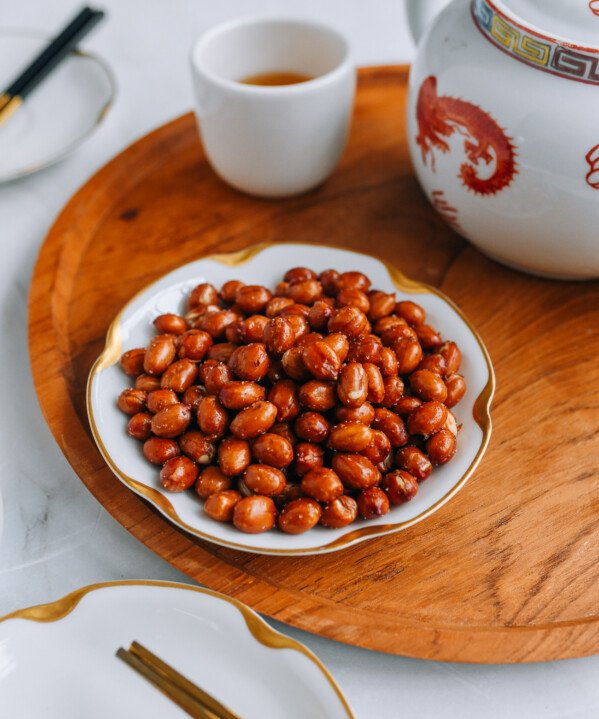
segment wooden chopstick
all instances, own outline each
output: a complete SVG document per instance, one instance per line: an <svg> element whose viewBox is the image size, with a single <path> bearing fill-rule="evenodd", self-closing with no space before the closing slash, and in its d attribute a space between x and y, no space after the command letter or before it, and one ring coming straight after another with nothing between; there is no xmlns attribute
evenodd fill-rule
<svg viewBox="0 0 599 719"><path fill-rule="evenodd" d="M219 717L219 719L241 719L218 701L165 662L142 645L135 641L133 641L130 647L131 652L148 666L176 685Z"/></svg>
<svg viewBox="0 0 599 719"><path fill-rule="evenodd" d="M215 715L208 710L203 708L199 703L178 687L144 664L144 662L130 652L120 647L116 652L116 656L126 663L162 692L166 696L189 715L195 719L218 719Z"/></svg>
<svg viewBox="0 0 599 719"><path fill-rule="evenodd" d="M30 94L49 73L75 48L77 44L104 16L104 11L94 10L85 6L77 15L18 76L0 95L0 124L6 120L22 103L26 96Z"/></svg>
<svg viewBox="0 0 599 719"><path fill-rule="evenodd" d="M189 706L198 707L205 713L198 716L219 719L240 719L240 717L180 673L138 642L133 641L129 650L119 649L117 655L135 669L139 671L169 696L166 690L175 689L175 693L178 698L186 697L187 701L184 707L172 696L175 701L187 711ZM139 668L143 666L143 671Z"/></svg>

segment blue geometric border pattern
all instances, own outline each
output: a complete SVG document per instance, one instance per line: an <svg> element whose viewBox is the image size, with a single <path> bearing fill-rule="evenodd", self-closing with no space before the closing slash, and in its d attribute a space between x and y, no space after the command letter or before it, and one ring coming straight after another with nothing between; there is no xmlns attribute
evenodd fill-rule
<svg viewBox="0 0 599 719"><path fill-rule="evenodd" d="M530 31L516 23L495 8L491 0L472 0L471 9L474 21L484 36L497 47L518 60L538 69L576 81L599 85L599 51L572 46Z"/></svg>

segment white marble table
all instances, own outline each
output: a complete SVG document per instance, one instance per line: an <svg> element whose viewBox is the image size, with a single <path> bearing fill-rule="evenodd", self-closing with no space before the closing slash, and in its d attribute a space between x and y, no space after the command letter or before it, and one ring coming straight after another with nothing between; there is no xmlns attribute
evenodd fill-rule
<svg viewBox="0 0 599 719"><path fill-rule="evenodd" d="M103 0L110 17L86 44L109 60L118 78L119 98L104 126L73 157L56 167L24 181L0 187L0 487L4 500L4 532L0 544L0 615L20 607L52 600L84 584L124 578L187 579L140 544L107 514L76 477L55 444L40 413L30 377L26 338L28 285L37 250L51 222L69 197L97 168L134 139L191 107L191 94L188 73L188 51L193 39L204 29L216 23L249 12L318 18L336 25L351 38L359 65L408 61L414 51L405 26L403 0L303 0L302 4L286 0L221 0L217 4L193 0ZM431 718L516 718L577 719L599 717L599 657L523 666L460 665L412 660L352 648L279 625L282 629L310 646L337 677L360 719ZM73 10L73 0L30 0L22 4L0 0L0 23L4 26L55 29Z"/></svg>

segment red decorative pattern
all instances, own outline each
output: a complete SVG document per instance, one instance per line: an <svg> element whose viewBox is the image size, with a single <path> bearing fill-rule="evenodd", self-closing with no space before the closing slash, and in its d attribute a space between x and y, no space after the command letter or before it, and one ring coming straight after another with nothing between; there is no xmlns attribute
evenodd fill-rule
<svg viewBox="0 0 599 719"><path fill-rule="evenodd" d="M447 202L444 195L444 191L440 190L434 190L432 193L432 203L437 212L442 216L449 226L457 232L462 234L462 228L459 222L458 215L458 210Z"/></svg>
<svg viewBox="0 0 599 719"><path fill-rule="evenodd" d="M590 10L596 15L599 16L599 0L590 0L589 5Z"/></svg>
<svg viewBox="0 0 599 719"><path fill-rule="evenodd" d="M586 181L588 185L594 189L599 190L599 145L596 145L586 154L586 160L590 168L589 172L586 176Z"/></svg>
<svg viewBox="0 0 599 719"><path fill-rule="evenodd" d="M419 93L416 110L419 131L416 141L421 149L423 162L427 164L430 157L432 170L435 171L435 150L445 153L450 152L450 146L445 140L457 132L464 136L464 149L469 162L463 163L460 168L459 176L464 186L473 192L485 196L494 195L509 186L518 172L515 159L516 155L515 148L511 140L490 114L476 105L457 98L437 95L437 77L430 76L423 81ZM495 164L494 171L488 178L480 178L478 165L481 160L487 165Z"/></svg>

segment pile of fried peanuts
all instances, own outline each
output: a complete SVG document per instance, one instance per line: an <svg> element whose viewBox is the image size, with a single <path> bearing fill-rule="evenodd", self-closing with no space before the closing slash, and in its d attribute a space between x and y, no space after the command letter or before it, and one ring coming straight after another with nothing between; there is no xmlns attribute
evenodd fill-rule
<svg viewBox="0 0 599 719"><path fill-rule="evenodd" d="M158 333L146 348L130 349L121 357L121 368L136 381L134 387L122 391L117 406L130 417L127 433L143 443L143 453L150 462L161 466L160 481L166 490L180 492L195 487L207 515L216 521L230 522L242 532L259 533L277 527L285 533L299 534L316 526L343 528L360 517L371 520L387 513L391 506L411 500L434 466L449 462L455 454L458 426L451 410L467 391L464 379L458 372L462 356L455 342L443 341L437 330L427 324L424 309L411 301L397 301L395 294L371 289L370 279L361 272L326 270L318 274L307 268L290 268L275 290L230 279L218 290L207 282L196 286L189 295L186 315L162 314L153 321Z"/></svg>

